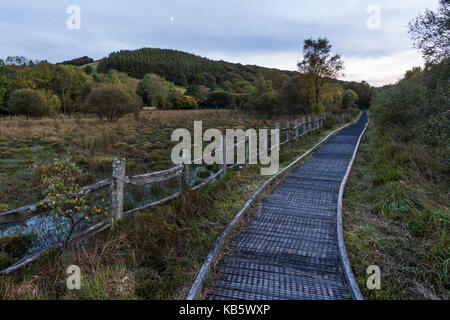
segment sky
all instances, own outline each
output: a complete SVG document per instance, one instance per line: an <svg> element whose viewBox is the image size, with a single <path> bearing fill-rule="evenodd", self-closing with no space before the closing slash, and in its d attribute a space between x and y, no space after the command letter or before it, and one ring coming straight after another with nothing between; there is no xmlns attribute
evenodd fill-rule
<svg viewBox="0 0 450 320"><path fill-rule="evenodd" d="M296 70L297 63L301 60L303 41L309 38L328 37L335 53L341 54L345 65L343 80L366 81L375 86L393 83L402 77L407 70L423 64L420 53L414 48L408 34L408 22L427 9L436 10L439 0L244 0L132 0L125 1L107 0L40 0L36 1L22 0L0 0L0 57L18 55L33 59L59 62L86 55L98 60L117 50L146 47L167 48L185 51L212 59L247 64L253 64L287 70Z"/></svg>

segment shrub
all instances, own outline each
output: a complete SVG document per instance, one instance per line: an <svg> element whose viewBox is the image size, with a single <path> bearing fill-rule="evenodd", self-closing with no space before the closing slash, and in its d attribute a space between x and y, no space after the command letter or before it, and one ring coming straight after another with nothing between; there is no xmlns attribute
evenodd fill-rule
<svg viewBox="0 0 450 320"><path fill-rule="evenodd" d="M50 204L39 203L43 208L47 209L47 214L60 219L69 224L68 232L64 236L64 241L63 250L67 248L71 236L79 225L86 221L94 222L98 216L105 216L110 208L105 208L94 206L88 198L84 195L77 192L81 187L76 183L81 174L81 170L69 159L54 162L53 167L56 173L43 181L48 185L46 191L47 195L51 200Z"/></svg>
<svg viewBox="0 0 450 320"><path fill-rule="evenodd" d="M325 112L325 108L323 104L320 102L314 102L311 107L312 112L317 113L323 113Z"/></svg>
<svg viewBox="0 0 450 320"><path fill-rule="evenodd" d="M180 108L181 109L194 109L198 106L197 102L193 97L189 96L183 96L176 107Z"/></svg>
<svg viewBox="0 0 450 320"><path fill-rule="evenodd" d="M358 108L357 103L359 99L358 96L353 90L349 89L347 90L345 90L343 94L342 107L343 110L354 109Z"/></svg>
<svg viewBox="0 0 450 320"><path fill-rule="evenodd" d="M138 112L142 106L142 102L138 96L130 89L124 85L118 84L103 84L97 88L93 89L87 98L83 109L88 112L96 114L101 119L110 122L115 122L126 114L131 113Z"/></svg>
<svg viewBox="0 0 450 320"><path fill-rule="evenodd" d="M143 101L146 105L153 106L165 107L168 94L168 86L164 78L160 77L155 74L146 74L143 79L138 85L137 89L137 93L142 97Z"/></svg>
<svg viewBox="0 0 450 320"><path fill-rule="evenodd" d="M35 90L27 89L20 89L13 92L10 97L8 101L8 111L12 114L22 114L27 116L27 119L31 117L37 117L45 115L46 110L45 105L45 101L40 92Z"/></svg>
<svg viewBox="0 0 450 320"><path fill-rule="evenodd" d="M266 114L270 116L276 114L279 110L280 105L277 94L273 88L270 80L266 80L263 78L259 78L255 83L255 89L253 93L249 96L248 101L245 106L246 109L256 111L260 113Z"/></svg>
<svg viewBox="0 0 450 320"><path fill-rule="evenodd" d="M61 101L57 95L53 95L47 102L47 104L46 109L47 109L46 113L51 117L56 118L61 112Z"/></svg>
<svg viewBox="0 0 450 320"><path fill-rule="evenodd" d="M210 93L205 101L204 100L203 106L207 107L216 108L233 108L236 106L235 102L235 98L233 94L230 92L218 90L219 91L214 91Z"/></svg>
<svg viewBox="0 0 450 320"><path fill-rule="evenodd" d="M89 75L93 73L94 70L92 66L90 65L86 65L88 66L84 67L84 69L83 69L85 73Z"/></svg>

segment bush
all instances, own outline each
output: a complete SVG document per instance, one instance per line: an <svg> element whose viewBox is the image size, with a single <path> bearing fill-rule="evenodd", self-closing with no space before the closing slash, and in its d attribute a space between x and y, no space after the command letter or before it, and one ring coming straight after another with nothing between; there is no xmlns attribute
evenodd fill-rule
<svg viewBox="0 0 450 320"><path fill-rule="evenodd" d="M18 114L26 115L27 119L31 117L37 117L45 115L46 111L46 105L45 101L40 92L35 90L27 89L20 89L13 92L10 97L8 103L8 109L9 113L20 115Z"/></svg>
<svg viewBox="0 0 450 320"><path fill-rule="evenodd" d="M312 112L315 113L323 113L325 112L325 108L323 104L320 102L314 102L311 107Z"/></svg>
<svg viewBox="0 0 450 320"><path fill-rule="evenodd" d="M90 65L86 65L88 66L84 67L84 69L83 69L86 74L91 75L94 71L93 67Z"/></svg>
<svg viewBox="0 0 450 320"><path fill-rule="evenodd" d="M169 92L168 91L168 86L164 78L160 77L155 74L146 74L143 79L138 85L137 89L137 93L142 97L143 101L146 105L152 106L165 107Z"/></svg>
<svg viewBox="0 0 450 320"><path fill-rule="evenodd" d="M57 95L54 95L47 101L46 112L48 116L56 118L61 112L61 101Z"/></svg>
<svg viewBox="0 0 450 320"><path fill-rule="evenodd" d="M93 89L86 99L83 109L87 112L96 114L100 119L105 120L105 119L109 122L115 122L126 114L131 113L138 112L142 105L141 99L130 89L124 85L118 84L102 84L101 86Z"/></svg>
<svg viewBox="0 0 450 320"><path fill-rule="evenodd" d="M71 236L83 222L98 222L99 219L103 219L108 215L109 207L105 207L106 201L103 199L99 206L95 205L91 199L87 198L84 194L80 194L78 191L80 187L77 182L81 175L81 171L71 159L67 159L53 162L53 169L57 172L50 177L44 179L44 183L48 185L46 189L47 198L53 199L50 203L46 204L42 202L38 205L47 210L47 215L52 216L59 221L62 227L66 222L69 225L68 232L64 234L64 242L62 250L67 248Z"/></svg>
<svg viewBox="0 0 450 320"><path fill-rule="evenodd" d="M255 83L255 89L253 93L249 96L248 101L244 107L248 110L256 111L259 113L265 114L271 116L279 112L280 110L280 105L277 94L273 88L270 80L266 80L263 78L259 78Z"/></svg>
<svg viewBox="0 0 450 320"><path fill-rule="evenodd" d="M209 94L207 98L202 105L206 107L217 108L234 108L236 105L235 100L235 96L230 92L218 90L219 91L214 91L210 93Z"/></svg>
<svg viewBox="0 0 450 320"><path fill-rule="evenodd" d="M345 90L343 94L342 109L344 110L353 109L358 109L357 102L359 100L358 96L353 90L349 89L347 90Z"/></svg>
<svg viewBox="0 0 450 320"><path fill-rule="evenodd" d="M189 96L183 96L176 107L182 109L194 109L198 106L197 102L193 97Z"/></svg>
<svg viewBox="0 0 450 320"><path fill-rule="evenodd" d="M207 97L208 89L205 87L200 85L192 84L186 89L185 95L190 96L191 96L196 100L199 102L203 102Z"/></svg>

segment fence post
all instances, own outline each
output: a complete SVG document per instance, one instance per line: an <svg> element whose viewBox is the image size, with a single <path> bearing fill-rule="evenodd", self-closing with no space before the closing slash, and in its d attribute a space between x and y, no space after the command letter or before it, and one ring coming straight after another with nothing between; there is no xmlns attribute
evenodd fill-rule
<svg viewBox="0 0 450 320"><path fill-rule="evenodd" d="M181 192L186 192L190 186L190 164L187 164L183 162L183 168L181 180ZM185 149L182 150L182 155L183 159L186 157L187 157L187 153Z"/></svg>
<svg viewBox="0 0 450 320"><path fill-rule="evenodd" d="M123 213L124 187L125 177L125 159L121 158L119 159L115 159L113 163L113 168L112 177L113 181L112 188L112 206L111 223L111 227L114 228L117 223L121 218Z"/></svg>
<svg viewBox="0 0 450 320"><path fill-rule="evenodd" d="M299 136L299 122L297 119L294 121L295 131L295 140L298 140Z"/></svg>
<svg viewBox="0 0 450 320"><path fill-rule="evenodd" d="M286 133L287 143L289 147L291 142L290 133L290 122L288 119L286 122Z"/></svg>
<svg viewBox="0 0 450 320"><path fill-rule="evenodd" d="M250 158L249 145L249 137L246 137L245 140L245 163L247 166L247 160L249 165L250 162Z"/></svg>
<svg viewBox="0 0 450 320"><path fill-rule="evenodd" d="M311 132L312 131L311 116L308 116L308 125L309 129L308 132Z"/></svg>
<svg viewBox="0 0 450 320"><path fill-rule="evenodd" d="M317 115L314 115L314 130L318 129L319 127L318 119Z"/></svg>
<svg viewBox="0 0 450 320"><path fill-rule="evenodd" d="M306 119L304 116L302 119L303 133L303 135L306 135L307 130L306 125Z"/></svg>
<svg viewBox="0 0 450 320"><path fill-rule="evenodd" d="M272 139L268 139L267 146L269 150L273 147L272 146L271 143ZM281 130L280 129L280 123L276 123L275 125L275 129ZM270 128L268 129L269 133L269 137L271 137L271 132ZM281 137L281 132L279 132L279 136Z"/></svg>
<svg viewBox="0 0 450 320"><path fill-rule="evenodd" d="M222 177L224 177L226 175L227 171L227 160L226 162L227 156L227 149L226 136L223 136L223 141L222 146L223 156L222 173Z"/></svg>

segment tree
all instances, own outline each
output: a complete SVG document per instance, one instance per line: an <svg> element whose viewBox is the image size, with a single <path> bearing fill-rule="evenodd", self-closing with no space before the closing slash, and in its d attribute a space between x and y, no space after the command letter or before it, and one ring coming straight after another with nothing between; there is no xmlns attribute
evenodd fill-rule
<svg viewBox="0 0 450 320"><path fill-rule="evenodd" d="M354 90L348 89L349 90L345 90L343 94L342 107L343 110L356 109L357 107L358 96Z"/></svg>
<svg viewBox="0 0 450 320"><path fill-rule="evenodd" d="M353 82L349 82L345 83L344 88L353 90L358 96L358 99L357 104L360 109L365 109L369 107L371 102L372 94L372 88L368 83L364 81L360 82L356 82L352 81Z"/></svg>
<svg viewBox="0 0 450 320"><path fill-rule="evenodd" d="M94 59L90 58L91 57L83 56L85 57L76 58L74 59L61 62L60 64L71 65L77 66L81 66L94 62Z"/></svg>
<svg viewBox="0 0 450 320"><path fill-rule="evenodd" d="M207 98L208 90L207 88L201 85L200 85L193 84L189 85L184 95L191 96L199 102L203 102Z"/></svg>
<svg viewBox="0 0 450 320"><path fill-rule="evenodd" d="M236 105L235 96L230 92L225 91L221 90L216 90L218 91L213 91L209 93L207 99L203 102L202 106L210 108L234 108Z"/></svg>
<svg viewBox="0 0 450 320"><path fill-rule="evenodd" d="M254 92L250 95L249 99L246 105L246 109L251 110L270 115L276 114L279 110L279 103L276 92L272 87L271 81L263 78L259 78L255 83L255 88Z"/></svg>
<svg viewBox="0 0 450 320"><path fill-rule="evenodd" d="M326 38L319 38L318 40L308 39L304 41L303 54L303 60L298 65L299 71L303 73L307 76L314 90L314 102L319 103L321 90L326 82L339 76L340 72L343 68L343 63L339 54L331 55L331 46Z"/></svg>
<svg viewBox="0 0 450 320"><path fill-rule="evenodd" d="M329 112L333 114L339 114L341 113L344 91L344 89L337 83L333 83L331 82L324 85L321 95L320 100L323 106L323 111ZM312 111L315 112L315 110L312 106ZM319 106L318 110L321 110L320 105ZM315 106L317 111L317 106Z"/></svg>
<svg viewBox="0 0 450 320"><path fill-rule="evenodd" d="M165 107L167 101L168 95L168 87L165 79L155 74L146 74L143 79L139 84L137 88L136 92L142 97L144 104L151 106Z"/></svg>
<svg viewBox="0 0 450 320"><path fill-rule="evenodd" d="M91 75L94 71L93 67L90 65L88 65L83 68L83 69L86 74Z"/></svg>
<svg viewBox="0 0 450 320"><path fill-rule="evenodd" d="M409 23L409 33L414 43L415 48L420 49L425 60L430 63L436 63L450 57L450 0L439 0L439 9L435 12L427 9L424 14L419 16L414 20Z"/></svg>
<svg viewBox="0 0 450 320"><path fill-rule="evenodd" d="M4 64L3 60L0 59L0 113L3 113L7 112L7 107L6 103L10 94L12 93L13 89L14 80L13 77L13 73L9 67Z"/></svg>
<svg viewBox="0 0 450 320"><path fill-rule="evenodd" d="M295 113L299 114L311 112L312 88L308 82L306 76L302 75L299 75L287 81L283 87L280 92L279 98L284 111L288 113Z"/></svg>
<svg viewBox="0 0 450 320"><path fill-rule="evenodd" d="M136 93L126 86L121 84L103 84L98 87L93 89L91 93L88 96L83 107L84 111L94 113L101 119L110 122L115 122L126 114L137 112L141 109L142 103L141 99Z"/></svg>
<svg viewBox="0 0 450 320"><path fill-rule="evenodd" d="M37 117L45 115L46 111L45 106L45 101L40 92L30 89L18 89L12 93L8 101L8 107L9 113L14 114L21 114L26 115L28 120L31 117Z"/></svg>
<svg viewBox="0 0 450 320"><path fill-rule="evenodd" d="M46 114L51 117L56 119L56 118L61 112L61 101L57 95L53 95L47 102L46 110Z"/></svg>
<svg viewBox="0 0 450 320"><path fill-rule="evenodd" d="M58 65L53 69L52 87L54 91L58 94L62 101L63 113L73 112L78 111L78 109L81 105L81 91L84 85L90 78L79 68L75 66L67 65Z"/></svg>
<svg viewBox="0 0 450 320"><path fill-rule="evenodd" d="M185 96L187 95L183 96L176 107L182 109L195 109L198 105L197 101L192 97L190 96Z"/></svg>

